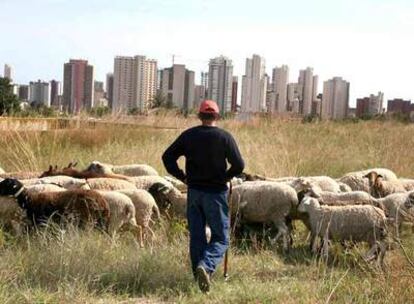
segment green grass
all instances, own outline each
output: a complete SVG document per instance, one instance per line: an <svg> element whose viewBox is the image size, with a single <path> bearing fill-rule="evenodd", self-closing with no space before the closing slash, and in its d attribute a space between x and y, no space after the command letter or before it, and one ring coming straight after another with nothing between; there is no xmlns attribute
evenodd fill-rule
<svg viewBox="0 0 414 304"><path fill-rule="evenodd" d="M113 241L98 232L82 232L69 230L64 233L54 230L28 236L14 237L5 233L0 234L0 303L143 303L147 302L212 303L410 303L414 297L414 270L407 259L414 260L414 240L409 226L404 228L402 240L408 256L398 248L386 254L387 272L382 273L375 264L365 264L361 257L367 248L363 246L345 250L336 244L330 249L330 260L326 263L308 254L306 241L307 233L299 223L293 250L289 255L285 255L277 248L258 242L232 245L230 260L230 280L224 283L221 266L214 278L213 291L207 296L200 293L190 274L187 233L183 224L175 222L162 222L155 226L156 240L143 249L137 247L128 233ZM247 171L274 177L297 175L328 175L337 177L347 172L372 167L387 167L404 177L414 177L414 154L412 150L414 142L414 126L394 122L328 123L305 124L290 122L256 120L247 124L227 120L221 124L235 135L247 164ZM163 151L184 128L197 123L193 120L184 121L175 117L151 122L151 124L174 127L183 124L182 129L158 129L129 126L119 126L39 132L0 131L0 166L8 171L45 170L49 164L65 165L73 160L78 160L81 167L93 160L118 164L134 163L148 163L164 173L160 158Z"/></svg>

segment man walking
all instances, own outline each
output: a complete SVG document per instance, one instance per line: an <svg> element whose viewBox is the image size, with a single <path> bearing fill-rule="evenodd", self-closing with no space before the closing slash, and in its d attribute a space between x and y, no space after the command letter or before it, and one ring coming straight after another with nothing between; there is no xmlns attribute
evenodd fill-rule
<svg viewBox="0 0 414 304"><path fill-rule="evenodd" d="M198 115L202 125L185 130L164 153L162 159L168 172L188 185L187 216L190 235L190 253L193 273L202 292L210 291L210 276L215 271L217 266L222 260L229 245L229 209L227 201L227 182L244 170L244 162L234 139L230 133L217 127L216 123L219 118L219 108L215 101L207 100L201 103ZM177 165L177 161L183 155L186 160L186 171L181 170ZM211 241L207 243L205 231L207 223L211 230ZM227 163L231 165L227 169Z"/></svg>

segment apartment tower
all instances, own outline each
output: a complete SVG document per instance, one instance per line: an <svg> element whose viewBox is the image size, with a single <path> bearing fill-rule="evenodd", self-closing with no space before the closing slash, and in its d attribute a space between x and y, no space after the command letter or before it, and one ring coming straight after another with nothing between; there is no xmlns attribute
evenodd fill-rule
<svg viewBox="0 0 414 304"><path fill-rule="evenodd" d="M222 56L214 58L209 61L208 86L208 98L217 102L219 106L222 115L231 111L232 93L233 70L233 66L232 62L229 58Z"/></svg>
<svg viewBox="0 0 414 304"><path fill-rule="evenodd" d="M253 55L252 59L248 58L246 60L246 65L245 74L242 79L241 112L246 113L257 113L266 111L266 101L267 83L267 79L265 72L265 63L264 58L257 55Z"/></svg>
<svg viewBox="0 0 414 304"><path fill-rule="evenodd" d="M288 111L288 93L289 71L289 67L286 65L282 65L284 66L274 68L272 76L272 92L273 90L272 96L270 100L269 111L271 113L277 112L278 113L284 113Z"/></svg>
<svg viewBox="0 0 414 304"><path fill-rule="evenodd" d="M343 119L347 117L348 113L349 103L349 99L350 83L344 80L340 77L336 77L332 79L325 82L324 83L321 110L321 119Z"/></svg>
<svg viewBox="0 0 414 304"><path fill-rule="evenodd" d="M64 65L64 73L63 96L63 106L65 110L71 113L78 113L83 110L88 110L93 107L94 91L94 70L93 66L88 64L88 61L84 60L71 60Z"/></svg>
<svg viewBox="0 0 414 304"><path fill-rule="evenodd" d="M50 107L50 87L48 82L44 82L40 80L36 81L38 82L30 82L29 85L29 102L34 105L43 105L47 107Z"/></svg>
<svg viewBox="0 0 414 304"><path fill-rule="evenodd" d="M167 68L162 71L161 78L161 90L164 96L166 96L167 103L182 110L187 111L193 109L194 105L194 100L195 86L194 82L195 74L194 72L186 69L184 65L178 64L174 64L171 68Z"/></svg>
<svg viewBox="0 0 414 304"><path fill-rule="evenodd" d="M156 95L157 87L157 61L148 59L144 56L138 56L133 57L121 56L117 56L114 61L113 90L112 110L115 112L126 112L135 109L142 113L146 113L151 106L152 101Z"/></svg>

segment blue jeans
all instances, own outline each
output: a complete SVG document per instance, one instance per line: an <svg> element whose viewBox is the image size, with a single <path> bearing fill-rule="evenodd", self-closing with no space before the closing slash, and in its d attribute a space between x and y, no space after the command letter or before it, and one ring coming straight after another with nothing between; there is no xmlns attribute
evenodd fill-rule
<svg viewBox="0 0 414 304"><path fill-rule="evenodd" d="M198 266L203 266L209 274L213 273L216 269L217 265L221 262L229 245L229 220L227 196L227 191L210 192L202 191L190 188L188 191L187 206L187 216L190 235L190 254L193 274ZM205 229L207 223L211 230L211 240L207 244Z"/></svg>

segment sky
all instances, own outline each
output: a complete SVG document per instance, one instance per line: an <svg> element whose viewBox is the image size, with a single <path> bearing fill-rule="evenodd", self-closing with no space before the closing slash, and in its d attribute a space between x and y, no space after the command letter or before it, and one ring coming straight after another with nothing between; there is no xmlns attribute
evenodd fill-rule
<svg viewBox="0 0 414 304"><path fill-rule="evenodd" d="M290 66L290 82L297 81L299 70L311 66L320 79L319 89L322 93L323 81L338 75L351 82L351 104L355 104L356 98L383 91L387 100L396 97L414 100L414 0L406 0L227 0L0 0L0 22L2 29L0 44L0 75L6 62L14 68L14 79L17 84L38 80L63 79L63 64L71 58L87 59L95 68L95 78L104 82L106 73L113 71L114 56L144 55L157 60L160 68L172 66L172 54L176 55L175 62L184 64L197 74L196 83L200 72L208 70L208 59L224 54L233 60L235 75L244 75L245 59L257 53L266 59L266 71L270 76L274 67L286 64Z"/></svg>

